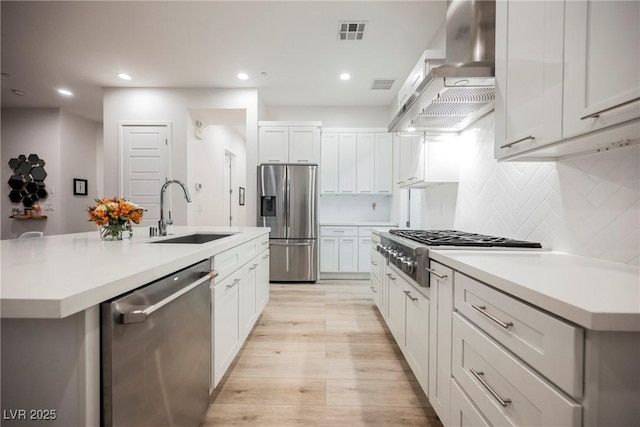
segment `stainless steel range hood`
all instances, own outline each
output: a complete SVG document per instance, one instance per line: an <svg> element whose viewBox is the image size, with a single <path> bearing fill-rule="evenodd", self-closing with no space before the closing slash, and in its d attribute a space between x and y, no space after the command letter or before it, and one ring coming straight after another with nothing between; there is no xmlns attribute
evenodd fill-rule
<svg viewBox="0 0 640 427"><path fill-rule="evenodd" d="M495 0L450 0L448 4L446 23L446 57L445 64L431 69L402 107L389 125L389 131L461 131L480 117L493 109L495 80Z"/></svg>

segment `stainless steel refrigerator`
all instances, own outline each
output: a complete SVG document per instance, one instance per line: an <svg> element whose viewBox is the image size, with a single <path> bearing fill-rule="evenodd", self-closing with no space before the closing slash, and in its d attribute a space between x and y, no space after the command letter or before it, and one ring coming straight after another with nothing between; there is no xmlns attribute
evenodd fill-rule
<svg viewBox="0 0 640 427"><path fill-rule="evenodd" d="M317 215L317 165L279 164L263 164L258 167L258 226L270 227L270 282L315 282L317 278L317 236L318 232Z"/></svg>

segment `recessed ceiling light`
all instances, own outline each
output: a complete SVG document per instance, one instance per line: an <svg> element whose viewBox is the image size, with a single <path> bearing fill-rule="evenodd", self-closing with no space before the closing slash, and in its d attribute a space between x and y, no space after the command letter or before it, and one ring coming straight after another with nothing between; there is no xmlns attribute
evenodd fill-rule
<svg viewBox="0 0 640 427"><path fill-rule="evenodd" d="M119 73L118 76L120 79L127 80L131 80L132 78L131 76L125 73Z"/></svg>
<svg viewBox="0 0 640 427"><path fill-rule="evenodd" d="M342 80L345 81L350 79L351 77L352 76L348 73L343 73L338 77Z"/></svg>
<svg viewBox="0 0 640 427"><path fill-rule="evenodd" d="M247 74L243 72L237 74L237 78L241 80L248 80L249 78L248 74Z"/></svg>
<svg viewBox="0 0 640 427"><path fill-rule="evenodd" d="M57 90L59 94L66 96L73 96L73 94L70 90L62 88Z"/></svg>

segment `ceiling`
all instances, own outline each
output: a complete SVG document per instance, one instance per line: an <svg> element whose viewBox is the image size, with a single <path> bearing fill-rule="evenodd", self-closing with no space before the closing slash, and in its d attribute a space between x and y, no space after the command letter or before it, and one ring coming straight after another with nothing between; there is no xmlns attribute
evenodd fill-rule
<svg viewBox="0 0 640 427"><path fill-rule="evenodd" d="M446 0L426 1L256 1L170 1L166 2L114 1L60 2L1 1L1 69L2 73L2 107L57 107L97 121L102 121L102 88L110 87L258 88L260 97L267 106L387 106L392 102L399 88L421 54L445 22ZM362 41L338 41L339 21L366 21L366 30ZM389 90L371 90L372 81L380 78L397 80ZM70 89L75 95L63 98L55 91L62 87ZM341 81L337 76L348 71L353 77L348 81ZM251 77L243 82L235 76L243 70ZM116 76L123 71L134 78L126 82ZM13 94L14 89L24 92L24 97Z"/></svg>

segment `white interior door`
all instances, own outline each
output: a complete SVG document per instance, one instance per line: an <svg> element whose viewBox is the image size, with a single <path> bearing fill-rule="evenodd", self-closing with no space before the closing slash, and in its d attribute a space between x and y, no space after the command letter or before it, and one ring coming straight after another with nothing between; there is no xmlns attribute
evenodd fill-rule
<svg viewBox="0 0 640 427"><path fill-rule="evenodd" d="M121 125L120 140L121 151L120 190L121 196L146 209L141 225L148 226L157 226L160 214L160 189L169 176L169 125Z"/></svg>

